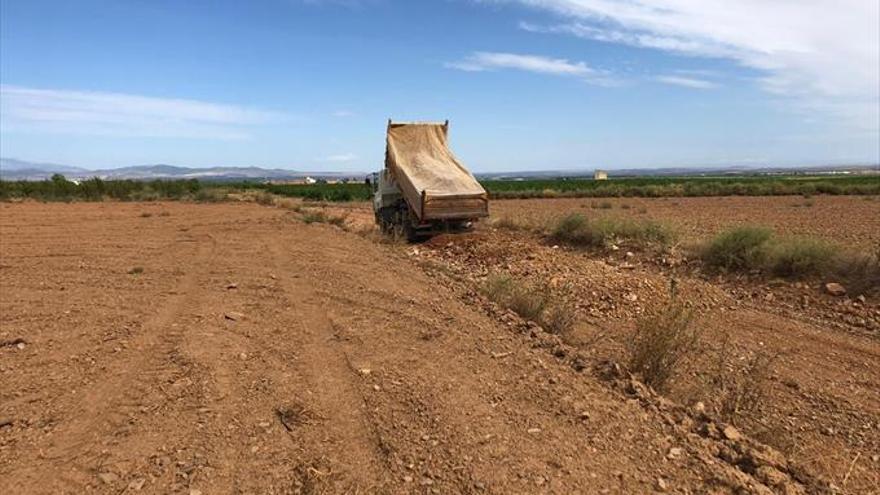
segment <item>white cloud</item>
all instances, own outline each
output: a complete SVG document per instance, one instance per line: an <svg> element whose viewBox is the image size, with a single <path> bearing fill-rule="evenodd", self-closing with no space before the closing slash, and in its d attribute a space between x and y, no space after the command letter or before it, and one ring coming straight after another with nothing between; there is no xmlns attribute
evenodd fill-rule
<svg viewBox="0 0 880 495"><path fill-rule="evenodd" d="M449 67L467 71L479 71L501 69L513 69L555 75L572 75L585 76L593 74L595 71L582 62L570 62L565 59L555 59L542 56L492 52L476 52L461 61L447 64Z"/></svg>
<svg viewBox="0 0 880 495"><path fill-rule="evenodd" d="M486 52L478 51L459 61L445 64L449 68L471 72L490 71L507 69L559 76L573 76L593 84L611 86L618 83L608 72L590 67L586 63L578 61L574 62L561 58L552 58L538 55L497 52Z"/></svg>
<svg viewBox="0 0 880 495"><path fill-rule="evenodd" d="M589 39L668 51L691 56L727 58L761 72L758 82L766 91L791 99L807 112L824 111L841 118L858 128L877 130L880 123L880 4L875 0L737 0L627 0L494 0L498 2L514 2L553 12L567 20L555 25L520 24L523 29L536 32L565 33Z"/></svg>
<svg viewBox="0 0 880 495"><path fill-rule="evenodd" d="M283 114L240 106L183 99L158 98L131 94L66 90L38 89L0 84L0 120L4 132L17 131L133 137L156 137L222 139L248 139L248 128L285 119Z"/></svg>
<svg viewBox="0 0 880 495"><path fill-rule="evenodd" d="M324 158L324 161L331 162L340 163L351 162L359 158L353 153L344 153L338 154L328 156Z"/></svg>
<svg viewBox="0 0 880 495"><path fill-rule="evenodd" d="M656 76L656 80L665 84L674 85L688 88L699 89L712 89L718 87L718 84L706 80L688 77L670 75Z"/></svg>

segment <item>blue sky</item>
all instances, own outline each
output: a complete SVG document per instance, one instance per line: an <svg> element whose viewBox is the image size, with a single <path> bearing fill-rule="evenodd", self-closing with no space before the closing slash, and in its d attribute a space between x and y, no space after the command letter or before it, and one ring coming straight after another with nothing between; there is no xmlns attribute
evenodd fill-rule
<svg viewBox="0 0 880 495"><path fill-rule="evenodd" d="M157 163L197 166L260 166L315 170L365 171L382 167L385 120L451 120L450 140L455 153L475 171L691 166L877 163L880 157L880 2L869 0L623 0L443 0L81 1L1 0L0 19L0 156L97 168Z"/></svg>

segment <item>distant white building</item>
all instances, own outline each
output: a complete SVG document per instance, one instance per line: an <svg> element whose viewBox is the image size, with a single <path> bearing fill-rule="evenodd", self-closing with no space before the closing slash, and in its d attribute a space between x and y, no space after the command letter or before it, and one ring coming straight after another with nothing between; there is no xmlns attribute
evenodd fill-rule
<svg viewBox="0 0 880 495"><path fill-rule="evenodd" d="M317 182L316 179L313 178L309 176L307 176L306 178L305 176L304 182L307 184L314 184Z"/></svg>
<svg viewBox="0 0 880 495"><path fill-rule="evenodd" d="M606 180L608 179L608 175L606 171L602 170L595 170L594 173L594 180Z"/></svg>

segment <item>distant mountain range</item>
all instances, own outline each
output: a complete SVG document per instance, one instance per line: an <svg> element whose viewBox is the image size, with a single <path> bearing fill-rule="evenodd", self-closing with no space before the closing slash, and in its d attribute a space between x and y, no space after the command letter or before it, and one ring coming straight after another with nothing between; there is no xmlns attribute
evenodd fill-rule
<svg viewBox="0 0 880 495"><path fill-rule="evenodd" d="M333 172L309 172L281 169L270 169L258 167L214 167L202 168L184 167L160 164L93 170L77 167L48 163L39 163L0 157L0 180L46 180L57 172L70 179L84 179L88 178L145 180L162 179L194 179L214 181L250 180L255 181L273 180L277 181L302 179L308 177L319 179L363 179L367 173ZM767 166L753 167L740 166L718 167L699 167L639 168L608 170L609 177L664 176L707 176L758 174L825 173L880 174L880 165L840 165L793 167L771 167ZM502 179L513 180L569 177L574 178L592 177L594 170L553 170L500 173L476 173L479 179Z"/></svg>
<svg viewBox="0 0 880 495"><path fill-rule="evenodd" d="M44 180L56 173L62 174L69 179L82 179L97 177L107 180L118 179L144 180L163 179L194 179L220 181L243 180L294 180L306 177L329 179L352 178L362 179L367 173L323 172L308 172L280 169L269 169L257 167L218 167L196 168L175 166L162 164L134 166L95 170L49 163L37 163L14 159L0 158L0 178L7 180Z"/></svg>

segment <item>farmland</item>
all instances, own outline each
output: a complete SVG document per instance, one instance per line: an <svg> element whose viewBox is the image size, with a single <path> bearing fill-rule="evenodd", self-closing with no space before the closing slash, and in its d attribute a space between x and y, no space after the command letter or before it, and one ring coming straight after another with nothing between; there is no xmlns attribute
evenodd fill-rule
<svg viewBox="0 0 880 495"><path fill-rule="evenodd" d="M855 494L877 487L880 417L880 301L876 292L840 297L824 292L824 278L781 278L705 272L688 250L726 229L747 224L765 225L781 236L815 237L869 253L879 239L880 201L870 196L682 198L532 199L493 202L493 216L470 234L440 236L418 245L399 244L377 234L368 203L321 203L245 191L224 202L160 202L0 203L0 376L0 475L16 493L80 491L324 492L574 492L587 478L599 490L636 494L663 487L675 491L818 492L835 485ZM675 297L692 312L701 352L687 355L658 395L627 373L630 336L638 323L668 303L672 279ZM600 249L554 244L547 236L560 217L573 211L592 221L615 218L661 222L676 231L678 240L659 250L618 239Z"/></svg>
<svg viewBox="0 0 880 495"><path fill-rule="evenodd" d="M789 175L785 176L680 177L625 178L602 181L582 179L516 180L485 180L480 182L494 199L516 199L570 197L604 198L609 197L684 197L826 195L880 195L880 175L836 176ZM182 199L201 201L216 201L231 192L261 190L276 195L318 201L367 201L370 196L370 189L363 183L278 184L257 182L208 182L193 180L157 180L147 181L90 179L75 183L59 176L47 181L0 181L0 200L29 198L48 201L99 200L107 199L134 200Z"/></svg>

